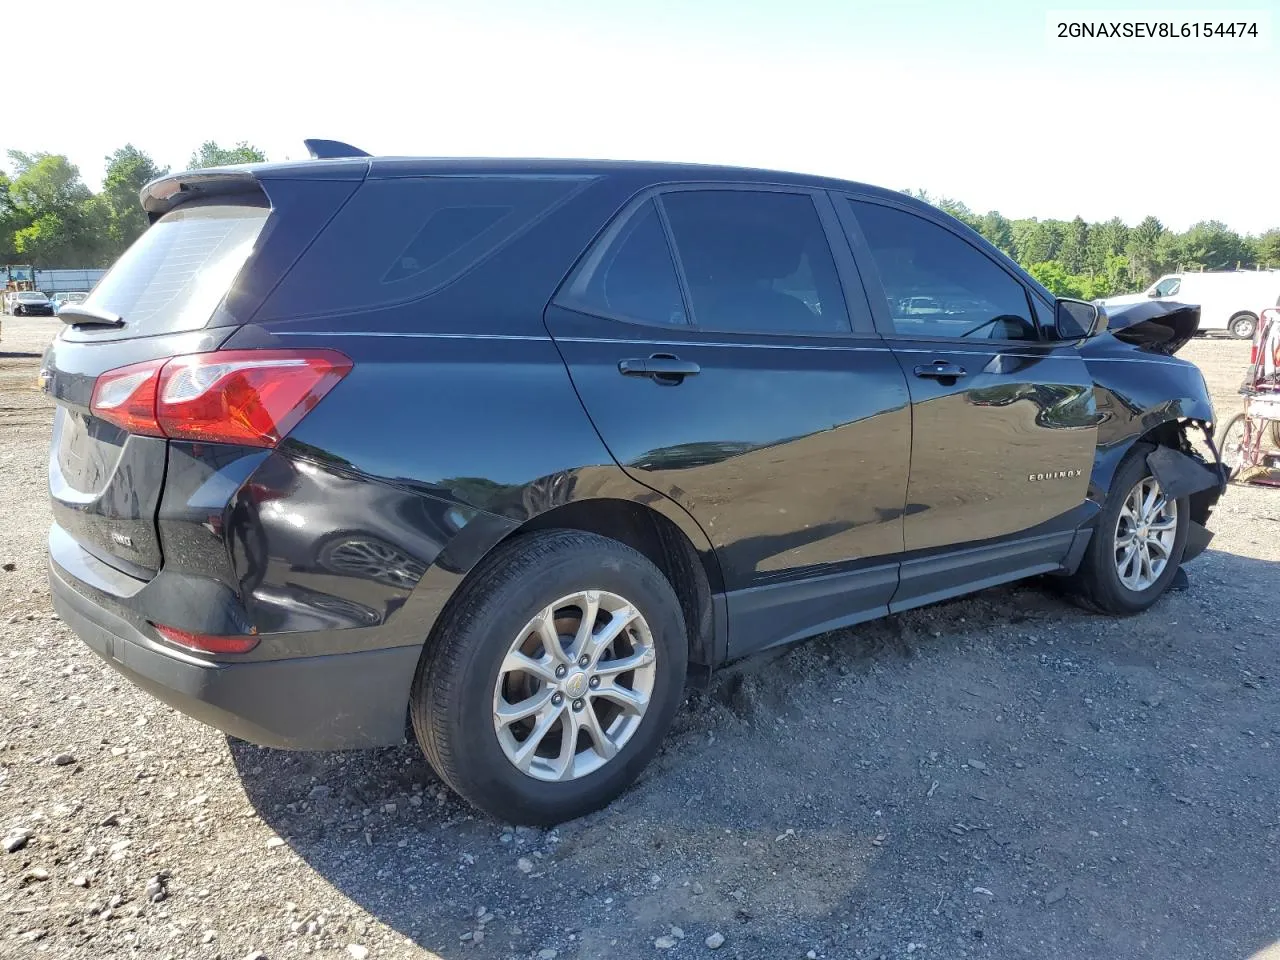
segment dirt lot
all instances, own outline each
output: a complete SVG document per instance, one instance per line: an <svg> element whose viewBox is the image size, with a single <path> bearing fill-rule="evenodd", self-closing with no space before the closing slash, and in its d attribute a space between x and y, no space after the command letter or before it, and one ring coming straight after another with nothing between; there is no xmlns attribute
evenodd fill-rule
<svg viewBox="0 0 1280 960"><path fill-rule="evenodd" d="M1212 550L1188 567L1190 585L1139 618L1117 622L1077 611L1037 584L999 590L833 635L720 675L710 694L692 697L657 763L612 809L553 831L512 831L475 815L443 791L414 746L366 754L295 755L247 746L180 716L119 679L52 616L45 580L47 403L34 387L38 353L57 321L5 319L0 352L0 624L0 833L30 829L25 847L0 856L0 957L292 957L597 958L721 956L763 958L1249 958L1280 948L1280 663L1273 609L1280 588L1280 491L1233 488L1219 507ZM1220 411L1234 411L1247 348L1232 342L1194 342L1184 353L1205 368ZM716 954L705 943L713 933L725 938Z"/></svg>

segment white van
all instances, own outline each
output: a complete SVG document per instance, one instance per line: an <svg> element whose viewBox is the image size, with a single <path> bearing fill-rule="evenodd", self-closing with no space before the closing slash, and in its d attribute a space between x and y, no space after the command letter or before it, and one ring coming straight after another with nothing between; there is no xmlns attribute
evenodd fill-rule
<svg viewBox="0 0 1280 960"><path fill-rule="evenodd" d="M1257 328L1261 310L1280 305L1280 270L1265 271L1193 272L1164 275L1143 293L1108 298L1101 301L1103 306L1117 306L1153 299L1198 305L1201 309L1199 332L1225 331L1240 339L1251 339Z"/></svg>

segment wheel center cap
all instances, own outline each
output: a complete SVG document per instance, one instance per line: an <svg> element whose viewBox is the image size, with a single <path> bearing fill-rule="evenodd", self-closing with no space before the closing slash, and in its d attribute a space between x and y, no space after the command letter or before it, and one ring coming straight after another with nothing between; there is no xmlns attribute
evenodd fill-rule
<svg viewBox="0 0 1280 960"><path fill-rule="evenodd" d="M587 692L588 686L588 678L585 672L577 672L568 677L564 682L563 686L566 694L571 697L576 699L580 698Z"/></svg>

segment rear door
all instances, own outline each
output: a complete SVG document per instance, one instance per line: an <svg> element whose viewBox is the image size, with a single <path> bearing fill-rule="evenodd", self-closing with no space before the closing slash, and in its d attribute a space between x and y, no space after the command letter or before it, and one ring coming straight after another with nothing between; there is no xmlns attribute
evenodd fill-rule
<svg viewBox="0 0 1280 960"><path fill-rule="evenodd" d="M1056 567L1091 508L1086 501L1096 442L1096 409L1091 378L1074 344L1051 338L1051 305L1025 285L1007 265L947 225L904 205L877 198L844 195L837 201L868 285L877 324L897 356L906 375L912 402L912 451L904 535L907 557L894 608L931 601L961 587ZM920 316L897 307L915 297L928 297L940 306L936 312Z"/></svg>
<svg viewBox="0 0 1280 960"><path fill-rule="evenodd" d="M216 203L177 208L154 225L120 259L83 305L65 304L59 316L72 320L76 305L121 318L122 327L85 324L64 329L45 356L46 389L57 399L49 473L56 536L69 537L93 556L132 576L148 579L160 569L161 555L155 520L166 464L166 440L133 435L93 415L90 408L95 380L105 371L151 359L211 349L229 330L212 335L204 329L250 252L269 215L266 204Z"/></svg>
<svg viewBox="0 0 1280 960"><path fill-rule="evenodd" d="M910 431L907 388L901 370L872 328L864 294L843 241L834 254L828 238L839 230L826 194L797 188L699 185L659 190L638 198L614 221L561 291L545 317L585 406L613 456L631 476L682 505L704 529L717 550L727 595L732 656L825 626L883 613L897 582Z"/></svg>

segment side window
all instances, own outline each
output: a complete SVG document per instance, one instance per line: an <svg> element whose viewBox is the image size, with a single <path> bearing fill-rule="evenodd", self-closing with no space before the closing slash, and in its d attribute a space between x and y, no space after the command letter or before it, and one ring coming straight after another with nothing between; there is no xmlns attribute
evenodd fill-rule
<svg viewBox="0 0 1280 960"><path fill-rule="evenodd" d="M647 201L643 207L631 214L618 233L604 248L594 251L561 298L563 305L590 313L619 317L646 323L686 325L687 319L676 271L664 231L653 201Z"/></svg>
<svg viewBox="0 0 1280 960"><path fill-rule="evenodd" d="M811 198L804 194L726 190L668 192L661 198L689 291L693 321L700 329L730 332L802 333L848 333L850 326L834 261L819 216Z"/></svg>
<svg viewBox="0 0 1280 960"><path fill-rule="evenodd" d="M1176 277L1166 277L1157 283L1154 288L1153 295L1160 297L1172 296L1178 293L1180 286L1180 278Z"/></svg>
<svg viewBox="0 0 1280 960"><path fill-rule="evenodd" d="M1021 284L975 247L943 227L912 213L875 203L850 201L880 275L895 333L908 337L1026 340L1040 339L1025 290Z"/></svg>

